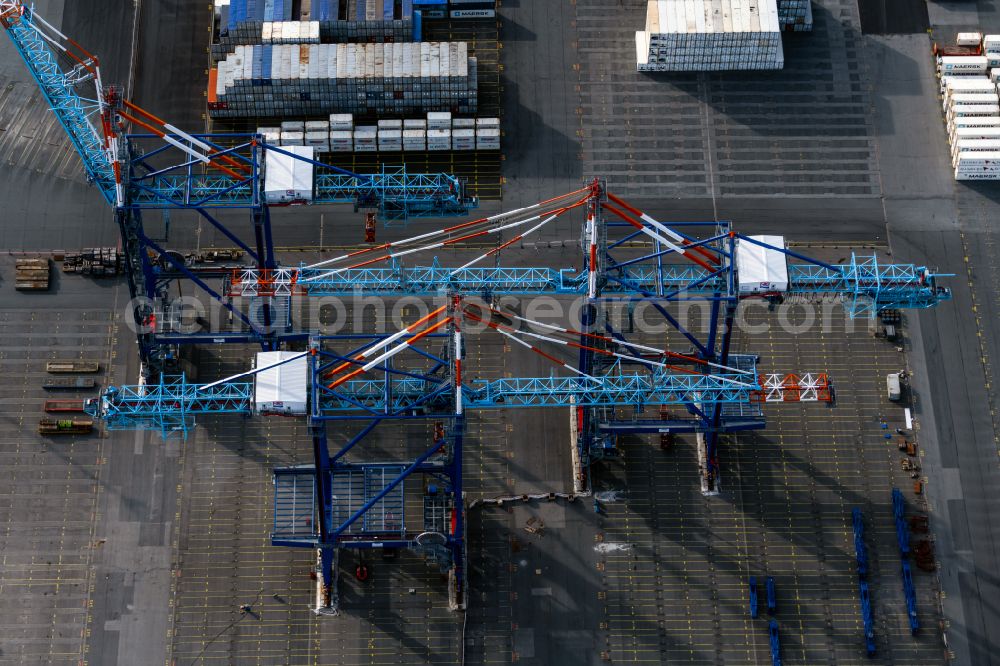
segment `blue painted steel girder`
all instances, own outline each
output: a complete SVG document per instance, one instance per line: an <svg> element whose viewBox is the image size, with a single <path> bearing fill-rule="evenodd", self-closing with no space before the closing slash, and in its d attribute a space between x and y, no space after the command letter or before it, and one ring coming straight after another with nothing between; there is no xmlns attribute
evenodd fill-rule
<svg viewBox="0 0 1000 666"><path fill-rule="evenodd" d="M96 185L107 202L113 205L115 201L115 178L113 168L103 150L103 139L89 120L85 106L97 106L93 101L86 105L62 70L48 45L30 24L32 20L31 11L22 16L7 16L5 25L7 33L24 61L47 101L81 158L89 179Z"/></svg>
<svg viewBox="0 0 1000 666"><path fill-rule="evenodd" d="M323 269L299 270L296 287L311 296L351 295L360 290L368 294L389 296L412 295L434 295L449 291L464 293L500 293L520 295L561 294L584 294L587 288L586 275L575 270L543 267L492 267L453 269L436 265L407 267L399 265L386 268L363 268L334 271ZM780 294L785 297L841 297L852 316L869 315L886 308L928 308L951 298L950 290L938 286L926 268L910 264L880 264L876 257L852 258L851 263L833 267L805 264L789 264L789 288ZM698 300L726 298L728 275L725 268L717 277L701 267L650 263L629 266L602 288L602 296L632 295L638 292L663 293L674 300Z"/></svg>

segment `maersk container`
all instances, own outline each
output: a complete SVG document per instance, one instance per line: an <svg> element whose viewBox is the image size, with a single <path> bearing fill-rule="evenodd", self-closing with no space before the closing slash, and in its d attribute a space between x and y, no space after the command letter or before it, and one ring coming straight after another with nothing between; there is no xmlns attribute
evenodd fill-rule
<svg viewBox="0 0 1000 666"><path fill-rule="evenodd" d="M964 105L993 105L1000 104L1000 97L995 93L968 93L960 92L951 96L943 102L943 108L946 112L955 106Z"/></svg>
<svg viewBox="0 0 1000 666"><path fill-rule="evenodd" d="M474 118L453 118L452 123L452 129L474 129L476 125Z"/></svg>
<svg viewBox="0 0 1000 666"><path fill-rule="evenodd" d="M1000 34L986 34L983 39L983 47L985 51L1000 51Z"/></svg>
<svg viewBox="0 0 1000 666"><path fill-rule="evenodd" d="M988 180L1000 180L1000 172L965 172L956 170L954 176L954 180L959 181Z"/></svg>
<svg viewBox="0 0 1000 666"><path fill-rule="evenodd" d="M328 121L306 121L304 128L306 132L316 132L321 131L326 132L330 129Z"/></svg>
<svg viewBox="0 0 1000 666"><path fill-rule="evenodd" d="M953 143L965 139L1000 139L1000 127L993 126L991 127L976 127L958 128L950 133L950 138Z"/></svg>
<svg viewBox="0 0 1000 666"><path fill-rule="evenodd" d="M1000 116L976 116L974 117L967 117L955 118L947 123L947 129L950 134L956 130L962 128L991 127L1000 127Z"/></svg>
<svg viewBox="0 0 1000 666"><path fill-rule="evenodd" d="M287 131L294 132L305 132L305 123L302 121L283 121L281 124L281 131L283 132Z"/></svg>
<svg viewBox="0 0 1000 666"><path fill-rule="evenodd" d="M957 157L956 163L965 166L1000 166L1000 151L993 152L985 151L980 152L960 152Z"/></svg>
<svg viewBox="0 0 1000 666"><path fill-rule="evenodd" d="M985 73L988 65L987 57L983 56L943 56L938 59L937 70L943 74L962 72L980 72Z"/></svg>
<svg viewBox="0 0 1000 666"><path fill-rule="evenodd" d="M951 121L957 118L968 117L988 117L1000 115L1000 104L956 104L948 108L947 113L947 119Z"/></svg>
<svg viewBox="0 0 1000 666"><path fill-rule="evenodd" d="M281 146L302 146L304 143L305 133L300 131L281 131Z"/></svg>
<svg viewBox="0 0 1000 666"><path fill-rule="evenodd" d="M962 152L989 152L1000 151L1000 139L963 139L956 141L953 145L953 153L957 155Z"/></svg>

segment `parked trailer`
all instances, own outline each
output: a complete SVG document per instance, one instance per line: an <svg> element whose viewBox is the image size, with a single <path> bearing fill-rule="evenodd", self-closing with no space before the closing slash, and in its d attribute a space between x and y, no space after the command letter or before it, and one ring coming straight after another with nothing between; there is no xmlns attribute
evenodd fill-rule
<svg viewBox="0 0 1000 666"><path fill-rule="evenodd" d="M977 56L982 53L982 47L976 46L963 46L934 43L932 50L934 55L938 57L962 57Z"/></svg>
<svg viewBox="0 0 1000 666"><path fill-rule="evenodd" d="M869 586L866 580L859 581L859 594L863 623L866 652L869 657L874 657L876 653L876 647L873 626L873 616L871 607Z"/></svg>
<svg viewBox="0 0 1000 666"><path fill-rule="evenodd" d="M772 619L769 623L769 638L772 661L772 666L781 666L780 650L779 627L777 621Z"/></svg>
<svg viewBox="0 0 1000 666"><path fill-rule="evenodd" d="M59 435L88 434L92 432L94 420L88 419L40 419L38 427L38 433L42 435Z"/></svg>
<svg viewBox="0 0 1000 666"><path fill-rule="evenodd" d="M774 580L772 576L768 576L766 580L766 587L767 605L768 613L772 615L776 613L776 593Z"/></svg>
<svg viewBox="0 0 1000 666"><path fill-rule="evenodd" d="M48 413L71 412L83 412L84 400L45 400L43 407L44 411Z"/></svg>
<svg viewBox="0 0 1000 666"><path fill-rule="evenodd" d="M99 371L101 365L96 361L83 360L75 361L65 360L67 361L51 361L46 363L46 371L50 373L57 374L86 373L95 373Z"/></svg>
<svg viewBox="0 0 1000 666"><path fill-rule="evenodd" d="M62 377L60 378L50 378L45 380L42 385L42 388L48 390L63 390L92 389L96 387L96 379L89 377Z"/></svg>
<svg viewBox="0 0 1000 666"><path fill-rule="evenodd" d="M749 609L751 618L756 619L758 616L758 598L757 581L755 576L751 576L749 579Z"/></svg>

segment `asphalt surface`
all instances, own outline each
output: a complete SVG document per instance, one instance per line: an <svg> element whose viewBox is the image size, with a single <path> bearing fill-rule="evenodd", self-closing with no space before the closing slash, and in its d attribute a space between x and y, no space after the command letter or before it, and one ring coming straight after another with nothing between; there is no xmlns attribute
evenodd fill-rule
<svg viewBox="0 0 1000 666"><path fill-rule="evenodd" d="M136 372L131 335L117 324L124 286L61 276L52 296L4 295L8 339L2 358L17 359L5 402L13 472L0 491L8 496L3 587L24 589L26 602L7 594L2 662L73 663L456 663L519 662L540 664L626 662L760 663L768 659L766 631L745 616L745 576L772 573L778 582L783 651L787 663L864 663L851 555L849 508L862 505L871 531L879 663L989 664L996 660L998 520L990 502L1000 489L991 359L997 358L996 197L990 186L968 187L951 181L927 36L862 36L857 6L836 0L815 4L816 33L789 37L783 73L638 76L629 62L644 3L582 1L554 9L515 1L502 7L499 83L504 131L503 202L484 201L483 213L511 208L578 187L582 178L605 177L610 187L663 219L734 219L739 229L832 246L837 259L850 247L891 249L894 257L954 272L955 301L906 319L906 358L861 330L809 337L740 340L775 369L829 370L839 389L838 407L781 408L764 434L734 438L723 450L723 495L700 496L691 441L664 455L651 440L626 441L621 462L601 467L600 490L626 492L598 516L585 504L535 503L469 513L471 606L465 626L444 608L444 587L437 571L412 555L375 565L370 585L353 580L354 555L341 561L343 614L336 620L311 616L311 555L269 546L271 467L310 461L305 426L284 420L206 420L185 445L146 434L117 433L56 448L32 435L40 357L108 355L111 382L133 382ZM8 42L0 41L0 179L6 209L0 247L11 251L115 243L104 202L83 181L77 162ZM480 415L470 421L466 468L469 498L569 488L568 421L557 412L499 412ZM201 127L209 12L189 2L142 3L135 100L185 127ZM916 576L922 633L913 639L906 630L887 494L894 483L907 491L910 512L929 511L939 571ZM102 57L110 78L127 80L132 16L89 0L70 6L40 2L38 8ZM354 246L362 234L357 216L341 208L283 210L275 214L276 237L291 264L325 247ZM882 400L884 373L909 365L926 492L913 497L895 451L880 440L880 422L901 426L899 409ZM961 28L1000 32L992 4L929 3L930 23L945 41ZM483 376L544 374L546 368L493 340L473 349ZM576 250L548 244L577 236L568 222L546 229L521 260L570 265ZM191 217L173 217L170 242L179 249L231 245ZM244 367L251 349L204 349L197 360L203 379ZM426 433L406 428L374 438L371 452L388 458L413 452ZM378 232L386 239L432 227L428 222ZM940 641L938 603L943 607L948 652ZM546 525L542 533L524 530L531 518ZM44 522L57 509L64 524Z"/></svg>

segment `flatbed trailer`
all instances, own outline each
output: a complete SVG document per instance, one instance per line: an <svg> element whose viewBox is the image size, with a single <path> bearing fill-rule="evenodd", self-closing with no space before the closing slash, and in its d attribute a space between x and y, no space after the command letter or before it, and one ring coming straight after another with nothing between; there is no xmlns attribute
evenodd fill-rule
<svg viewBox="0 0 1000 666"><path fill-rule="evenodd" d="M88 373L95 373L99 371L100 365L97 361L83 360L66 360L62 361L50 361L46 363L46 371L50 373L57 374Z"/></svg>
<svg viewBox="0 0 1000 666"><path fill-rule="evenodd" d="M92 389L96 387L96 380L91 377L61 377L47 379L42 383L42 388L48 390L63 390L86 389Z"/></svg>
<svg viewBox="0 0 1000 666"><path fill-rule="evenodd" d="M38 427L38 432L42 435L59 435L88 434L92 432L93 428L93 419L40 419Z"/></svg>
<svg viewBox="0 0 1000 666"><path fill-rule="evenodd" d="M46 413L77 412L83 412L84 400L45 400L43 408Z"/></svg>

